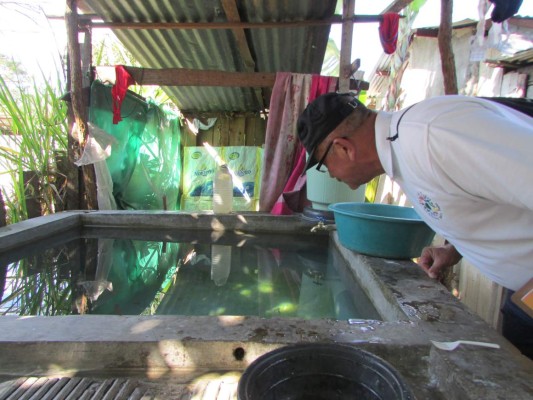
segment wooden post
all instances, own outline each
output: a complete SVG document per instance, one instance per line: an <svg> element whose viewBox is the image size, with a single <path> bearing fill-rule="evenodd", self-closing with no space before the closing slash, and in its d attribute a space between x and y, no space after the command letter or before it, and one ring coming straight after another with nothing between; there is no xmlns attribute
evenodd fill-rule
<svg viewBox="0 0 533 400"><path fill-rule="evenodd" d="M75 122L77 126L75 129L76 139L79 144L83 145L86 139L87 132L86 125L87 117L82 94L82 82L81 55L78 34L77 0L67 0L66 21L68 44L69 65L71 80L70 85L71 95L71 99Z"/></svg>
<svg viewBox="0 0 533 400"><path fill-rule="evenodd" d="M81 55L78 34L77 0L66 0L66 24L68 43L68 51L70 84L71 102L73 121L69 126L71 127L68 140L68 158L71 165L80 158L81 150L85 144L88 135L87 118L87 107L86 100L83 96L83 91L82 87L83 77L81 66ZM84 209L97 209L96 190L96 184L94 168L91 164L78 169L78 181L75 177L75 173L69 174L69 178L73 179L72 184L68 184L68 191L74 191L67 195L67 199L69 207ZM78 201L74 204L73 198L77 195ZM72 185L76 182L76 186ZM81 177L79 173L81 170Z"/></svg>
<svg viewBox="0 0 533 400"><path fill-rule="evenodd" d="M349 91L350 85L351 57L351 53L353 32L353 23L351 19L354 14L355 4L355 0L343 0L343 19L341 41L340 61L339 92L345 92Z"/></svg>
<svg viewBox="0 0 533 400"><path fill-rule="evenodd" d="M80 192L81 169L76 167L74 163L79 158L81 153L77 136L75 132L75 120L73 110L72 102L68 102L68 124L67 153L67 165L70 167L65 170L67 182L65 198L65 210L74 210L81 209ZM71 84L72 78L70 63L71 54L67 52L67 89L71 90L72 86ZM67 2L67 8L65 17L65 21L67 33L69 33L72 22L71 19L69 6Z"/></svg>
<svg viewBox="0 0 533 400"><path fill-rule="evenodd" d="M444 85L444 93L447 95L454 94L458 94L458 87L456 74L455 63L452 45L452 22L453 0L441 0L441 19L438 34L438 42L441 59L441 63Z"/></svg>
<svg viewBox="0 0 533 400"><path fill-rule="evenodd" d="M92 68L92 31L90 25L84 27L82 31L84 35L83 45L81 45L81 59L82 87L85 88L90 86L93 80L91 68ZM87 93L84 90L83 93Z"/></svg>

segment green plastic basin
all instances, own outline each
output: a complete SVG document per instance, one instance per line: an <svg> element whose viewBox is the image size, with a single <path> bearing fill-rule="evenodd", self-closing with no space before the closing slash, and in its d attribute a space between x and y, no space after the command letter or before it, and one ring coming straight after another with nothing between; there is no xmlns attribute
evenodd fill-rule
<svg viewBox="0 0 533 400"><path fill-rule="evenodd" d="M347 202L331 204L328 208L333 211L339 239L342 245L361 254L385 258L406 259L418 257L424 247L430 245L435 234L421 219L413 208L384 204Z"/></svg>

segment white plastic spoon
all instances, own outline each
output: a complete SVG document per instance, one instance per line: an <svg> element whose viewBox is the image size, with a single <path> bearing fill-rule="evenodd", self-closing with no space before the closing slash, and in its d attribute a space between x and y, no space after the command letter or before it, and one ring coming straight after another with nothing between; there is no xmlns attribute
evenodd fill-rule
<svg viewBox="0 0 533 400"><path fill-rule="evenodd" d="M443 342L435 341L431 340L434 346L441 350L450 351L455 350L460 344L464 344L485 347L496 348L500 348L499 344L492 343L473 341L464 340L460 340L449 342Z"/></svg>

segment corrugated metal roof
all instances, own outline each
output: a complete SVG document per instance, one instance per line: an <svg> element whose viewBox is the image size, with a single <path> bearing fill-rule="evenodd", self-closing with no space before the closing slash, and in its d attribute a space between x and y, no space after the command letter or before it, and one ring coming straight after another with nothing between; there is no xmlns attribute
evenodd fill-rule
<svg viewBox="0 0 533 400"><path fill-rule="evenodd" d="M489 62L494 62L501 65L506 66L520 67L533 65L533 48L531 49L525 50L518 52L513 55L509 56L504 55L499 58L495 60L486 60Z"/></svg>
<svg viewBox="0 0 533 400"><path fill-rule="evenodd" d="M245 72L270 72L320 73L330 29L328 25L314 26L250 29L245 30L246 42L255 65L254 70L250 71L249 60L242 56L234 32L228 29L151 29L141 30L135 29L113 30L117 37L141 64L145 68L181 68ZM190 1L186 0L84 0L86 4L105 22L228 22L221 0ZM259 111L268 106L270 95L269 89L214 87L166 87L165 90L183 112L194 111L213 111L236 112ZM241 22L280 22L330 19L334 15L336 0L319 1L309 0L302 1L272 0L261 1L253 0L235 0Z"/></svg>
<svg viewBox="0 0 533 400"><path fill-rule="evenodd" d="M375 66L370 75L370 80L369 89L367 92L367 96L372 97L376 97L383 96L387 91L389 84L389 77L391 70L391 64L393 55L390 55L383 53L379 58Z"/></svg>

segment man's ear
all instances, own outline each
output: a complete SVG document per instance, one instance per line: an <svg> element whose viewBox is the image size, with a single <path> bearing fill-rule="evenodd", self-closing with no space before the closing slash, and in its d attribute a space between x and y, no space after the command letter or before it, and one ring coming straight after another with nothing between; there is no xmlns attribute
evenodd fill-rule
<svg viewBox="0 0 533 400"><path fill-rule="evenodd" d="M348 138L344 137L339 137L333 140L338 147L338 150L342 156L343 157L348 157L348 159L353 160L355 159L356 153L356 148L355 146Z"/></svg>

